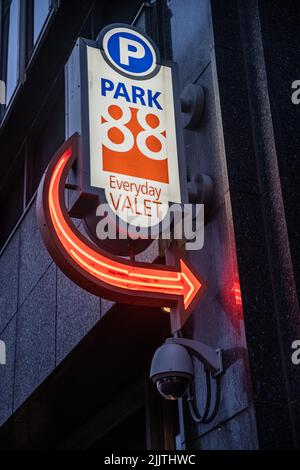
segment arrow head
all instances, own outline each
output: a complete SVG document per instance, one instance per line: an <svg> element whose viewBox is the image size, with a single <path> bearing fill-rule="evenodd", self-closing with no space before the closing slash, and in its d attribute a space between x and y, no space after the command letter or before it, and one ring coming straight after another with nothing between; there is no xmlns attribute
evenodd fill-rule
<svg viewBox="0 0 300 470"><path fill-rule="evenodd" d="M204 283L200 280L198 276L195 272L193 267L181 256L180 259L180 268L184 290L183 291L183 296L184 310L187 311L195 307L198 302L204 291L205 287Z"/></svg>

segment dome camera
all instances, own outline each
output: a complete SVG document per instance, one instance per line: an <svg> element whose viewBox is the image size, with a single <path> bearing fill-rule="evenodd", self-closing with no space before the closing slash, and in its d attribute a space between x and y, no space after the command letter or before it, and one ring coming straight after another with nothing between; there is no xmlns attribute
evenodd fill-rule
<svg viewBox="0 0 300 470"><path fill-rule="evenodd" d="M190 382L193 380L194 374L192 360L187 350L181 345L169 343L164 344L158 348L154 355L151 366L150 377L155 384L159 392L165 399L172 400L176 400L182 397L186 391Z"/></svg>
<svg viewBox="0 0 300 470"><path fill-rule="evenodd" d="M191 339L179 337L172 337L166 339L164 344L157 349L153 357L151 367L150 378L155 384L160 394L167 400L176 400L182 397L187 391L187 402L192 419L197 423L203 423L208 424L214 420L219 409L221 393L220 377L224 371L223 366L222 353L222 349L214 349L204 343ZM191 355L196 358L203 364L205 372L207 388L206 405L203 413L200 414L196 406L196 399L192 392L190 384L194 379L194 369ZM214 408L210 411L211 397L211 379L216 379L216 396Z"/></svg>

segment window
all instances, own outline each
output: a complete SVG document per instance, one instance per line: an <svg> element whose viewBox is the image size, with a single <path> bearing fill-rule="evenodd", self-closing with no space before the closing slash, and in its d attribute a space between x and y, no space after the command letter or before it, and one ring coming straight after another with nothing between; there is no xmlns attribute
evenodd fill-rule
<svg viewBox="0 0 300 470"><path fill-rule="evenodd" d="M12 0L3 2L2 37L2 46L1 65L2 69L1 74L6 84L6 103L8 104L16 88L19 78L19 52L20 30L20 0Z"/></svg>
<svg viewBox="0 0 300 470"><path fill-rule="evenodd" d="M46 24L51 15L56 9L58 5L57 0L26 0L26 6L25 10L26 18L26 62L30 59L35 46L43 33Z"/></svg>
<svg viewBox="0 0 300 470"><path fill-rule="evenodd" d="M64 81L64 75L62 72L56 83L54 88L45 105L45 110L43 113L43 118L40 118L38 127L34 129L33 134L29 140L28 145L27 183L26 186L26 205L28 204L37 189L43 174L50 160L58 149L63 143L65 139L65 104Z"/></svg>
<svg viewBox="0 0 300 470"><path fill-rule="evenodd" d="M59 5L57 0L0 0L0 80L6 84L6 106L9 104L18 84L19 80L24 77L26 64L41 34L49 16ZM5 109L3 108L0 113L0 119L5 115Z"/></svg>
<svg viewBox="0 0 300 470"><path fill-rule="evenodd" d="M14 91L16 87L19 77L19 48L20 26L20 0L12 0L9 11L8 44L7 69L6 81L7 91L7 103L9 102Z"/></svg>
<svg viewBox="0 0 300 470"><path fill-rule="evenodd" d="M34 14L33 29L33 40L34 44L35 44L41 32L46 21L50 11L51 5L49 0L34 0L33 9Z"/></svg>
<svg viewBox="0 0 300 470"><path fill-rule="evenodd" d="M12 232L21 216L23 212L24 182L24 163L21 161L13 171L8 180L4 188L1 192L0 199L1 230L0 231L0 251L3 246Z"/></svg>

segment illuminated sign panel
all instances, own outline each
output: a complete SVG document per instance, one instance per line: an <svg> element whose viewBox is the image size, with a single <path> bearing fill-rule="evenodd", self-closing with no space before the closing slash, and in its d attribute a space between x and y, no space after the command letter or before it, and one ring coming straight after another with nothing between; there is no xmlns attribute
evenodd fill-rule
<svg viewBox="0 0 300 470"><path fill-rule="evenodd" d="M70 101L81 102L81 113L85 117L78 127L74 126L68 134L70 137L76 130L82 137L81 172L84 176L79 199L83 200L85 195L98 194L100 203L109 205L111 212L128 225L128 232L133 225L145 229L156 226L161 231L160 223L164 220L171 205L186 203L186 175L182 137L182 126L180 120L180 101L177 89L176 68L174 63L161 61L159 53L153 41L132 27L121 25L112 25L101 32L96 42L79 39L73 55L78 63L70 65L81 78L76 89L73 74L70 78L67 89L71 87ZM77 114L75 108L70 114Z"/></svg>
<svg viewBox="0 0 300 470"><path fill-rule="evenodd" d="M176 135L171 68L161 67L157 75L149 79L140 80L137 87L137 80L121 76L110 67L98 50L88 47L89 86L90 132L91 186L105 189L106 198L113 211L126 221L129 219L135 225L148 226L150 217L152 225L159 223L165 216L170 202L181 203Z"/></svg>
<svg viewBox="0 0 300 470"><path fill-rule="evenodd" d="M144 39L137 43L136 33L130 35L130 40L123 37L122 29L116 28L105 35L104 40L108 55L110 40L116 42L116 49L120 51L114 54L124 63L129 65L125 67L126 72L137 73L135 63L145 61L152 74L151 78L126 77L115 71L97 48L87 47L89 92L91 186L105 189L106 198L111 208L118 216L134 225L146 226L158 224L166 215L170 202L181 203L174 105L173 96L172 68L163 66L157 67L155 49L151 51ZM153 76L153 62L157 72ZM144 77L145 67L141 70ZM135 59L136 55L143 59ZM116 34L118 39L113 39ZM110 39L106 40L108 34ZM147 56L147 46L149 51Z"/></svg>

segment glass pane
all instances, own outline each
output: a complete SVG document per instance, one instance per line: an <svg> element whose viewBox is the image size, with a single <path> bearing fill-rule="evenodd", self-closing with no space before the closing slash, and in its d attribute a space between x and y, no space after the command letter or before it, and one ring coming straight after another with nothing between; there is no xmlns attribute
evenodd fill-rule
<svg viewBox="0 0 300 470"><path fill-rule="evenodd" d="M46 20L48 16L49 12L49 0L34 0L34 42L35 44L37 40Z"/></svg>
<svg viewBox="0 0 300 470"><path fill-rule="evenodd" d="M19 50L20 28L20 23L19 19L20 13L20 4L19 0L12 0L11 3L9 13L9 21L8 44L7 67L7 78L6 82L7 90L7 104L9 102L17 84L19 76Z"/></svg>

